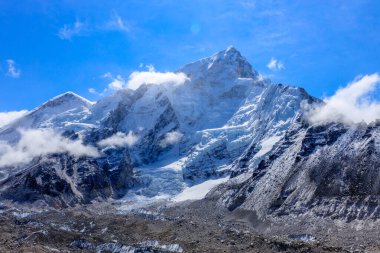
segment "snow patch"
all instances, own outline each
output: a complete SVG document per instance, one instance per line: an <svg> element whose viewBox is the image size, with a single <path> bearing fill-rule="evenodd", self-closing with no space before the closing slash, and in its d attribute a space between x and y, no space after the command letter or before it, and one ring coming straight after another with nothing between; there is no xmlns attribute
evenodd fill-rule
<svg viewBox="0 0 380 253"><path fill-rule="evenodd" d="M18 212L14 211L13 213L12 211L13 216L17 217L18 218L25 218L31 215L33 213L27 212Z"/></svg>
<svg viewBox="0 0 380 253"><path fill-rule="evenodd" d="M183 159L179 159L179 160L167 165L162 167L162 169L167 169L172 170L177 172L181 172L182 171L182 167L184 163L185 159L181 158Z"/></svg>
<svg viewBox="0 0 380 253"><path fill-rule="evenodd" d="M216 186L225 182L230 178L228 177L224 177L226 178L222 178L213 180L208 180L202 183L185 189L184 191L172 198L172 201L177 202L179 202L189 200L196 200L203 199L210 190Z"/></svg>
<svg viewBox="0 0 380 253"><path fill-rule="evenodd" d="M267 138L260 142L261 149L260 150L260 151L255 154L254 158L257 158L262 156L266 154L271 151L273 147L282 137L283 136L274 136Z"/></svg>
<svg viewBox="0 0 380 253"><path fill-rule="evenodd" d="M307 242L315 242L316 240L317 239L313 236L309 234L301 234L297 235L289 235L288 238L292 240Z"/></svg>

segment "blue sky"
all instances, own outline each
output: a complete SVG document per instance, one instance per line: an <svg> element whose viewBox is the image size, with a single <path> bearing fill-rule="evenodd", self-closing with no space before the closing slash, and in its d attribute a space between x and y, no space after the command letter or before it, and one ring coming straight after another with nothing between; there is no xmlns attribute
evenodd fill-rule
<svg viewBox="0 0 380 253"><path fill-rule="evenodd" d="M141 70L140 66L153 65L157 71L172 71L187 63L210 55L232 44L247 58L254 68L274 81L303 87L314 96L332 95L335 90L360 75L380 72L380 1L320 0L279 1L217 0L107 1L30 1L24 0L16 1L0 0L0 112L34 108L54 96L69 90L95 101L100 96L89 92L89 87L102 92L112 80L106 74L127 79L132 71Z"/></svg>

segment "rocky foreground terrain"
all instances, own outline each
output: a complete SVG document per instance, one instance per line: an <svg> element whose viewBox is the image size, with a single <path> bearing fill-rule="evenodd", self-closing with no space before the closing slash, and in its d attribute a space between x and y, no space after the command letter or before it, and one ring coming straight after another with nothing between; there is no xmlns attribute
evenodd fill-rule
<svg viewBox="0 0 380 253"><path fill-rule="evenodd" d="M286 227L260 220L253 212L232 212L215 208L215 202L211 200L202 200L179 205L167 202L145 207L121 211L124 204L117 203L92 206L85 206L63 210L54 210L37 213L29 211L25 212L18 210L4 210L0 219L0 241L2 252L379 252L380 245L377 241L379 234L374 223L371 234L365 224L334 224L334 220L327 221L317 224L311 221L290 220Z"/></svg>

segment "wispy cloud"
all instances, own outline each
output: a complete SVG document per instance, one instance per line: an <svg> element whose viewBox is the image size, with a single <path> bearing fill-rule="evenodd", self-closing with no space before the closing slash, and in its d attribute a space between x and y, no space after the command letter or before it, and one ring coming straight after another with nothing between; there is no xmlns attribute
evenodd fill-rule
<svg viewBox="0 0 380 253"><path fill-rule="evenodd" d="M377 119L380 119L380 101L373 96L379 89L377 89L380 83L380 75L376 73L371 75L366 75L356 79L345 87L338 89L334 95L330 97L328 97L324 100L325 104L316 107L306 108L308 110L307 117L311 123L330 122L357 123L362 121L369 123Z"/></svg>
<svg viewBox="0 0 380 253"><path fill-rule="evenodd" d="M90 88L89 87L88 92L92 94L99 95L99 94L96 90L95 88Z"/></svg>
<svg viewBox="0 0 380 253"><path fill-rule="evenodd" d="M281 16L285 15L286 12L285 9L266 9L258 13L259 16L264 17L270 17Z"/></svg>
<svg viewBox="0 0 380 253"><path fill-rule="evenodd" d="M164 139L160 142L160 146L164 148L170 145L171 145L175 144L179 142L183 136L183 134L181 132L177 131L173 131L166 134L165 135Z"/></svg>
<svg viewBox="0 0 380 253"><path fill-rule="evenodd" d="M126 82L124 78L120 75L113 76L113 74L109 72L106 72L102 77L111 81L112 82L109 82L106 89L102 92L105 93L110 90L113 91L119 90L125 88L126 88Z"/></svg>
<svg viewBox="0 0 380 253"><path fill-rule="evenodd" d="M70 140L62 136L51 129L21 129L19 131L21 135L20 140L14 145L0 140L0 167L7 166L13 166L30 162L37 157L49 154L64 153L68 153L71 155L78 157L84 156L95 157L99 156L98 150L94 147L84 145L81 140Z"/></svg>
<svg viewBox="0 0 380 253"><path fill-rule="evenodd" d="M111 72L107 72L101 76L104 78L112 78L112 73Z"/></svg>
<svg viewBox="0 0 380 253"><path fill-rule="evenodd" d="M118 90L122 89L126 87L126 82L122 76L120 75L115 76L117 77L112 78L112 81L108 84L108 88L111 90Z"/></svg>
<svg viewBox="0 0 380 253"><path fill-rule="evenodd" d="M244 8L247 9L251 10L256 8L256 4L255 1L251 0L238 0L237 3Z"/></svg>
<svg viewBox="0 0 380 253"><path fill-rule="evenodd" d="M87 26L86 24L78 20L73 24L65 24L60 30L59 28L58 34L59 38L60 38L64 40L69 40L74 36L78 36L82 35L86 32Z"/></svg>
<svg viewBox="0 0 380 253"><path fill-rule="evenodd" d="M123 76L119 75L114 76L112 73L108 72L104 74L100 77L109 80L109 83L108 83L106 88L101 91L98 92L95 88L89 88L88 91L89 93L100 96L103 96L110 93L111 92L127 88L127 83Z"/></svg>
<svg viewBox="0 0 380 253"><path fill-rule="evenodd" d="M21 110L21 111L1 112L0 113L0 128L10 123L26 114L29 111L25 110Z"/></svg>
<svg viewBox="0 0 380 253"><path fill-rule="evenodd" d="M96 25L92 24L90 30L88 23L81 22L79 19L72 24L66 24L61 28L59 30L57 35L60 39L67 40L71 40L75 36L82 36L88 34L88 33L109 31L130 32L130 26L127 21L120 16L116 13L114 13L111 18L111 19L101 25Z"/></svg>
<svg viewBox="0 0 380 253"><path fill-rule="evenodd" d="M116 13L114 13L111 19L105 24L104 29L109 30L119 31L124 32L130 32L130 25L120 16Z"/></svg>
<svg viewBox="0 0 380 253"><path fill-rule="evenodd" d="M110 147L108 146L115 147L122 147L126 146L130 147L135 144L138 140L138 136L136 135L131 131L127 134L127 135L121 132L117 132L117 133L109 137L98 142L98 145L101 147Z"/></svg>
<svg viewBox="0 0 380 253"><path fill-rule="evenodd" d="M7 72L7 76L14 78L19 78L21 74L21 70L17 68L16 67L16 63L15 61L11 59L7 59L6 62L8 66Z"/></svg>
<svg viewBox="0 0 380 253"><path fill-rule="evenodd" d="M273 56L267 65L268 68L273 71L276 71L284 69L285 66L284 65L281 61L277 60Z"/></svg>

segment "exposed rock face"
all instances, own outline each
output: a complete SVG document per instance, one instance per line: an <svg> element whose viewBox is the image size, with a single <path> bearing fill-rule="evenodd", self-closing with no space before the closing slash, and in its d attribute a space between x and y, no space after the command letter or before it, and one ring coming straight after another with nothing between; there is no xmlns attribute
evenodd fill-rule
<svg viewBox="0 0 380 253"><path fill-rule="evenodd" d="M235 175L251 170L260 162L263 156L268 156L273 147L278 141L282 139L288 128L299 118L302 113L301 103L319 103L318 100L308 95L303 89L281 85L271 85L267 86L258 84L254 86L247 98L236 112L223 127L215 129L207 129L200 132L202 141L190 155L184 171L184 177L192 177L196 176L202 178L204 174L208 175L223 174L227 168L227 173L231 173ZM197 169L200 167L204 168L201 170Z"/></svg>
<svg viewBox="0 0 380 253"><path fill-rule="evenodd" d="M219 198L222 205L226 205L230 210L238 208L254 210L263 217L267 215L284 216L282 215L309 214L315 216L338 218L349 220L356 219L379 218L380 212L378 207L380 202L379 187L379 161L378 156L380 149L378 143L380 125L376 123L368 125L345 126L341 124L331 124L311 126L300 122L291 128L269 158L261 161L248 178L243 180L233 179L225 185L219 186L210 196Z"/></svg>
<svg viewBox="0 0 380 253"><path fill-rule="evenodd" d="M7 187L1 194L2 197L20 202L33 202L39 200L43 200L49 205L56 207L64 207L90 203L93 199L104 200L111 197L118 198L124 196L126 190L133 185L133 181L132 177L133 173L128 154L119 150L106 150L107 157L96 159L86 157L76 158L67 154L53 155L36 159L21 172L11 176L2 185Z"/></svg>

